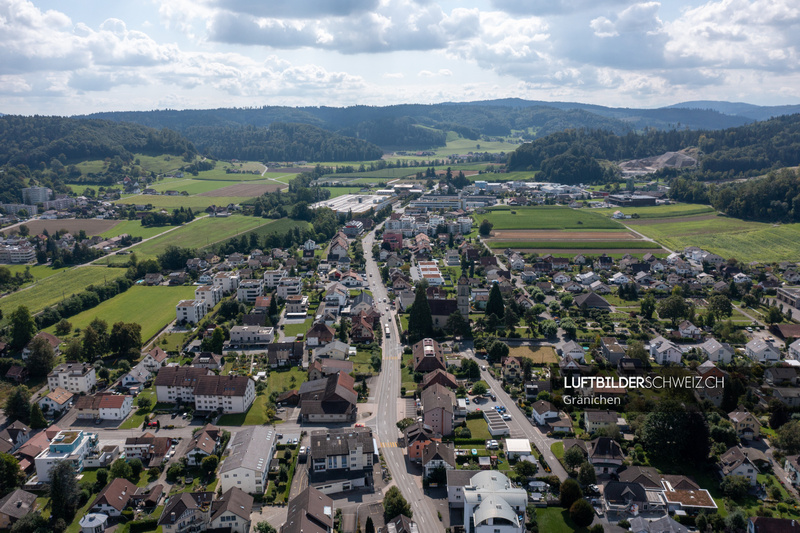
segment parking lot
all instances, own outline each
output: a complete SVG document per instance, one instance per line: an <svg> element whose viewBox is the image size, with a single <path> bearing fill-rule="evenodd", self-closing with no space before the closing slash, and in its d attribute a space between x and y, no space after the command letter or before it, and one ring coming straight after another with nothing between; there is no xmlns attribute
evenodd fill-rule
<svg viewBox="0 0 800 533"><path fill-rule="evenodd" d="M495 407L506 407L500 402L491 400L490 398L477 396L475 397L470 397L470 402L467 406L467 412L486 411L497 411Z"/></svg>

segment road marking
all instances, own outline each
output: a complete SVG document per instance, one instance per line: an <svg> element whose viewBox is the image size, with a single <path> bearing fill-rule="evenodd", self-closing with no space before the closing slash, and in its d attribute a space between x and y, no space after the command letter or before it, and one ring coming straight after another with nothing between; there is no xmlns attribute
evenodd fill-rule
<svg viewBox="0 0 800 533"><path fill-rule="evenodd" d="M383 359L386 360L399 360L402 359L398 356L384 356Z"/></svg>
<svg viewBox="0 0 800 533"><path fill-rule="evenodd" d="M385 448L397 448L398 446L396 442L380 442L378 447Z"/></svg>

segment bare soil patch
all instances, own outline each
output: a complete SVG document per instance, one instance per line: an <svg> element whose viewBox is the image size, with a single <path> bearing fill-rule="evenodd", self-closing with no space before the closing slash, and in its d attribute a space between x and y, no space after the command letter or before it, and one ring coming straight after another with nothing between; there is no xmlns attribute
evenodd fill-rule
<svg viewBox="0 0 800 533"><path fill-rule="evenodd" d="M605 250L601 249L573 248L515 248L513 250L520 253L528 253L551 254L555 256L567 256L580 254L585 255L599 255L603 253L616 254L622 255L627 254L637 254L641 255L645 253L651 253L655 254L665 252L666 250L657 248L655 249L629 248L617 248Z"/></svg>
<svg viewBox="0 0 800 533"><path fill-rule="evenodd" d="M88 236L94 236L109 230L118 224L119 220L87 219L62 219L48 220L36 219L24 223L30 230L30 234L40 234L46 229L48 233L52 234L60 230L66 230L73 234L77 234L80 230L84 230Z"/></svg>
<svg viewBox="0 0 800 533"><path fill-rule="evenodd" d="M626 219L622 221L624 224L628 224L636 226L645 226L659 224L664 224L680 222L699 222L712 219L716 220L720 218L717 214L710 214L708 215L704 215L684 217L671 217L656 219L649 218L631 219Z"/></svg>
<svg viewBox="0 0 800 533"><path fill-rule="evenodd" d="M492 232L492 239L499 241L553 241L557 242L572 241L606 241L637 240L639 237L631 233L619 231L574 231L552 230L497 230Z"/></svg>
<svg viewBox="0 0 800 533"><path fill-rule="evenodd" d="M513 357L524 357L532 360L532 364L543 364L558 363L558 358L556 352L552 347L546 346L521 346L517 347L510 347L509 351L509 355Z"/></svg>
<svg viewBox="0 0 800 533"><path fill-rule="evenodd" d="M211 191L201 193L197 196L214 197L255 197L260 196L268 192L273 192L287 187L287 185L283 185L276 183L263 184L239 183Z"/></svg>

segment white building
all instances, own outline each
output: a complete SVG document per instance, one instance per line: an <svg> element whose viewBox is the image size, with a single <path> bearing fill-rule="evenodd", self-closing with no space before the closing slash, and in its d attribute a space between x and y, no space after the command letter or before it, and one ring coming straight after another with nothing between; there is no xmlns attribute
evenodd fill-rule
<svg viewBox="0 0 800 533"><path fill-rule="evenodd" d="M287 275L287 272L284 270L268 270L264 272L263 277L266 287L271 289L277 287L281 279Z"/></svg>
<svg viewBox="0 0 800 533"><path fill-rule="evenodd" d="M302 279L298 277L285 277L280 280L277 289L277 296L284 299L288 298L288 296L299 295L302 293Z"/></svg>
<svg viewBox="0 0 800 533"><path fill-rule="evenodd" d="M241 302L250 303L255 302L256 298L263 294L263 280L259 279L252 279L250 280L241 280L237 289L237 300Z"/></svg>
<svg viewBox="0 0 800 533"><path fill-rule="evenodd" d="M86 433L80 430L61 430L51 441L49 447L41 452L34 460L38 479L41 482L49 482L51 469L58 461L67 461L71 463L76 473L80 473L84 467L84 459L96 448L98 441L98 434Z"/></svg>
<svg viewBox="0 0 800 533"><path fill-rule="evenodd" d="M244 346L259 345L264 345L272 343L274 339L274 327L246 326L233 326L230 331L230 345L235 346L246 345Z"/></svg>
<svg viewBox="0 0 800 533"><path fill-rule="evenodd" d="M195 300L200 300L205 301L209 308L212 308L221 301L224 295L221 287L213 285L203 285L195 288Z"/></svg>
<svg viewBox="0 0 800 533"><path fill-rule="evenodd" d="M674 364L680 364L682 356L682 352L678 346L661 336L654 338L650 343L650 355L658 365Z"/></svg>
<svg viewBox="0 0 800 533"><path fill-rule="evenodd" d="M733 348L728 343L721 343L715 339L711 338L699 346L699 347L709 360L715 363L729 364L731 361L734 354Z"/></svg>
<svg viewBox="0 0 800 533"><path fill-rule="evenodd" d="M253 426L236 433L228 446L229 454L221 463L219 473L220 486L224 492L235 487L251 494L262 494L267 485L267 477L269 470L269 465L275 450L275 433L273 429L267 426Z"/></svg>
<svg viewBox="0 0 800 533"><path fill-rule="evenodd" d="M463 524L472 524L471 533L523 533L525 529L525 517L528 498L527 492L523 488L513 487L509 479L498 471L482 471L474 474L466 485L462 487L448 484L448 501L452 507L463 507Z"/></svg>
<svg viewBox="0 0 800 533"><path fill-rule="evenodd" d="M89 393L96 384L96 373L94 368L90 363L68 362L59 365L48 374L48 389L53 390L59 387L76 394L83 393Z"/></svg>
<svg viewBox="0 0 800 533"><path fill-rule="evenodd" d="M234 272L219 272L214 275L213 282L214 286L220 287L225 294L227 294L238 288L239 282L238 274Z"/></svg>
<svg viewBox="0 0 800 533"><path fill-rule="evenodd" d="M780 350L770 342L757 337L746 344L745 350L746 356L755 361L763 363L770 363L780 360Z"/></svg>
<svg viewBox="0 0 800 533"><path fill-rule="evenodd" d="M188 403L194 403L194 389L198 380L204 376L213 375L212 371L204 368L188 367L176 367L168 366L160 369L154 381L157 397L157 401L161 402L174 404L179 402Z"/></svg>
<svg viewBox="0 0 800 533"><path fill-rule="evenodd" d="M196 411L212 412L216 411L224 413L246 413L254 401L256 395L254 381L247 376L233 375L220 376L216 375L200 376L193 391Z"/></svg>
<svg viewBox="0 0 800 533"><path fill-rule="evenodd" d="M196 324L207 314L209 306L205 300L185 300L180 302L176 306L176 318L179 324L185 322L185 323Z"/></svg>

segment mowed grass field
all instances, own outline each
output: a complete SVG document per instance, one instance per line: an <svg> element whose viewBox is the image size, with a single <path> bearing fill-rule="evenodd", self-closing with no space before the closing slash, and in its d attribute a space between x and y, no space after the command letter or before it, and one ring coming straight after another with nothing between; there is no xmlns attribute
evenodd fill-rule
<svg viewBox="0 0 800 533"><path fill-rule="evenodd" d="M618 222L593 211L572 209L567 207L556 207L544 206L512 208L506 206L491 209L486 213L473 215L477 225L486 219L493 224L493 230L534 229L588 230L594 229L613 230L624 230L625 228Z"/></svg>
<svg viewBox="0 0 800 533"><path fill-rule="evenodd" d="M88 266L68 269L47 277L24 289L0 298L0 308L5 318L20 305L25 305L33 314L47 307L53 305L65 298L82 291L91 284L99 284L116 279L123 276L127 270L120 268L112 268L96 266Z"/></svg>
<svg viewBox="0 0 800 533"><path fill-rule="evenodd" d="M170 231L151 240L140 244L130 249L140 258L153 258L162 253L169 245L173 245L188 248L201 248L268 224L276 222L271 220L255 217L236 215L224 218L210 217L204 217ZM164 231L169 228L160 228Z"/></svg>
<svg viewBox="0 0 800 533"><path fill-rule="evenodd" d="M116 223L113 227L108 230L101 233L101 237L109 238L123 234L128 234L134 237L140 237L144 239L152 237L169 229L169 226L164 226L148 227L142 226L141 221L137 220L124 220L122 221L115 221Z"/></svg>
<svg viewBox="0 0 800 533"><path fill-rule="evenodd" d="M54 269L47 265L38 265L4 264L3 267L8 268L12 275L18 273L23 274L27 268L29 272L33 277L33 283L59 273L69 270L69 267L66 267L58 269Z"/></svg>
<svg viewBox="0 0 800 533"><path fill-rule="evenodd" d="M715 214L715 210L712 207L703 205L678 203L676 204L640 207L606 208L600 208L592 210L610 217L614 212L619 211L626 215L638 214L640 219L656 219L665 218L684 217Z"/></svg>
<svg viewBox="0 0 800 533"><path fill-rule="evenodd" d="M79 231L83 230L89 236L99 235L115 226L119 222L115 220L95 219L57 219L53 220L39 219L26 221L25 225L29 228L31 235L41 234L45 229L51 235L60 230L65 230L73 234L77 237Z"/></svg>
<svg viewBox="0 0 800 533"><path fill-rule="evenodd" d="M654 242L643 240L601 241L591 241L571 240L562 242L552 241L492 241L487 241L488 246L493 249L504 249L509 248L519 250L528 250L537 251L550 250L569 250L573 251L586 250L661 250L661 246Z"/></svg>
<svg viewBox="0 0 800 533"><path fill-rule="evenodd" d="M117 200L116 203L121 204L132 204L151 205L157 209L166 209L168 210L177 209L181 207L190 208L194 211L202 211L212 205L225 206L230 203L239 204L250 199L250 197L214 197L194 195L186 196L174 196L134 195Z"/></svg>
<svg viewBox="0 0 800 533"><path fill-rule="evenodd" d="M141 337L145 342L159 331L164 326L176 318L175 307L179 301L194 298L195 286L180 286L176 287L162 286L134 286L123 293L101 303L96 307L83 312L68 319L73 324L73 328L85 328L96 318L101 318L109 324L109 328L116 322L135 322L142 326ZM52 333L56 326L52 326L45 331Z"/></svg>
<svg viewBox="0 0 800 533"><path fill-rule="evenodd" d="M331 194L330 198L332 199L343 195L350 194L354 194L359 192L363 187L320 187L323 189L330 190Z"/></svg>
<svg viewBox="0 0 800 533"><path fill-rule="evenodd" d="M800 260L800 224L772 224L735 219L723 216L712 217L700 215L695 217L670 217L658 222L654 221L638 222L632 219L625 221L631 228L657 241L672 250L681 251L687 246L696 246L717 254L727 259L734 257L740 261L748 262L755 261L763 262L794 261Z"/></svg>

